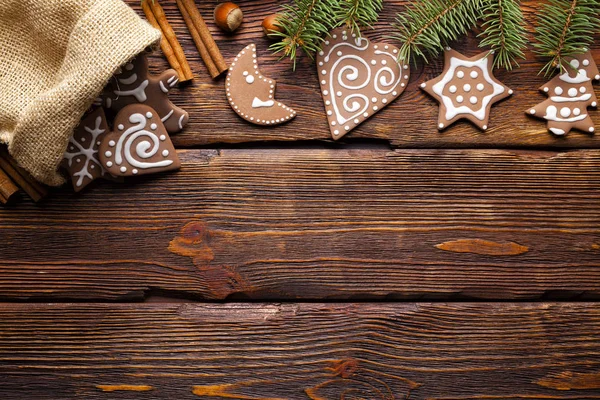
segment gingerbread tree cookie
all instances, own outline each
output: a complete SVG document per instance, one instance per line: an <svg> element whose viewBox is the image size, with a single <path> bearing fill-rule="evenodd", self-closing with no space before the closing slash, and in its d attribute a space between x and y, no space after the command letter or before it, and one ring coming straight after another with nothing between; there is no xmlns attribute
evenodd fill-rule
<svg viewBox="0 0 600 400"><path fill-rule="evenodd" d="M255 44L250 44L243 49L234 59L230 66L226 82L226 93L229 104L238 115L249 122L259 125L277 125L293 119L297 114L294 110L275 99L276 82L264 76L258 68L256 49Z"/></svg>
<svg viewBox="0 0 600 400"><path fill-rule="evenodd" d="M102 108L96 108L83 117L79 125L75 130L69 141L64 157L63 163L71 177L73 187L76 193L80 191L96 179L103 177L106 173L102 166L98 157L98 148L105 133L108 132L108 127L105 114Z"/></svg>
<svg viewBox="0 0 600 400"><path fill-rule="evenodd" d="M550 97L547 100L528 110L527 114L547 120L548 130L556 135L562 136L574 129L589 133L595 133L594 124L587 111L587 107L597 107L597 100L592 83L593 79L600 80L600 73L597 66L592 57L591 51L566 59L568 64L561 73L539 89Z"/></svg>
<svg viewBox="0 0 600 400"><path fill-rule="evenodd" d="M397 62L399 50L394 46L382 43L372 43L367 39L359 36L348 29L339 28L332 31L325 41L316 58L318 74L330 130L333 139L336 140L344 136L357 126L388 105L404 91L409 79L409 69L408 64Z"/></svg>
<svg viewBox="0 0 600 400"><path fill-rule="evenodd" d="M189 117L187 112L173 104L168 97L169 91L178 83L179 79L177 72L171 68L158 76L151 75L148 70L148 62L146 53L142 53L117 71L105 89L103 94L104 104L108 109L118 112L127 105L139 103L148 105L156 110L168 132L172 134L181 131L188 121Z"/></svg>
<svg viewBox="0 0 600 400"><path fill-rule="evenodd" d="M469 58L450 48L445 49L445 68L442 74L436 78L422 84L421 88L440 103L438 127L441 131L453 123L461 119L467 119L484 131L488 129L491 105L511 95L512 91L493 76L493 51L486 51L474 57Z"/></svg>
<svg viewBox="0 0 600 400"><path fill-rule="evenodd" d="M149 106L141 104L132 104L122 109L117 115L115 119L114 131L105 135L99 147L99 157L102 165L111 175L123 177L148 174L177 169L181 166L174 148L166 130L157 112Z"/></svg>

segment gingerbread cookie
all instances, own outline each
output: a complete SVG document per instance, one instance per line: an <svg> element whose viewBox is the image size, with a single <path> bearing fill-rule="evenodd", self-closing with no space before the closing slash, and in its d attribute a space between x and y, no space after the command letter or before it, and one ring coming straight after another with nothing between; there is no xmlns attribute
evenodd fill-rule
<svg viewBox="0 0 600 400"><path fill-rule="evenodd" d="M230 66L225 85L227 98L232 109L242 118L257 125L276 125L286 122L295 117L296 112L282 103L274 99L276 82L264 76L258 69L256 50L255 44L251 44L245 47L234 59Z"/></svg>
<svg viewBox="0 0 600 400"><path fill-rule="evenodd" d="M71 178L73 187L76 193L80 191L96 179L103 177L106 173L102 166L98 157L98 148L105 133L108 132L108 127L105 114L102 108L96 108L84 116L70 139L64 154L63 164L67 170Z"/></svg>
<svg viewBox="0 0 600 400"><path fill-rule="evenodd" d="M438 129L442 130L458 120L467 119L484 131L488 129L490 110L493 104L511 95L513 91L496 79L493 75L493 51L486 51L474 57L468 58L454 50L446 47L445 56L445 68L442 74L436 78L421 84L421 88L440 103L438 123Z"/></svg>
<svg viewBox="0 0 600 400"><path fill-rule="evenodd" d="M134 176L178 169L181 165L168 134L157 112L147 105L139 104L132 104L124 108L117 114L114 124L114 131L106 134L99 147L99 156L102 166L111 174L117 176Z"/></svg>
<svg viewBox="0 0 600 400"><path fill-rule="evenodd" d="M600 73L597 66L592 57L591 51L566 59L570 66L565 67L561 74L555 77L547 84L539 89L550 97L547 100L528 110L527 114L547 120L548 130L556 135L562 136L574 129L589 133L595 133L594 124L587 111L587 107L597 107L597 100L592 83L593 79L600 80Z"/></svg>
<svg viewBox="0 0 600 400"><path fill-rule="evenodd" d="M337 28L330 33L316 59L319 79L331 134L334 140L341 138L357 126L388 105L404 91L409 79L409 65L398 62L398 49L392 45L379 43L375 44L343 28Z"/></svg>
<svg viewBox="0 0 600 400"><path fill-rule="evenodd" d="M104 104L108 109L118 112L127 105L141 103L151 106L159 115L168 132L172 134L181 131L188 121L189 117L187 112L173 104L168 97L169 90L179 82L178 73L174 70L170 69L155 77L149 73L147 55L142 53L117 71L105 89L103 94Z"/></svg>

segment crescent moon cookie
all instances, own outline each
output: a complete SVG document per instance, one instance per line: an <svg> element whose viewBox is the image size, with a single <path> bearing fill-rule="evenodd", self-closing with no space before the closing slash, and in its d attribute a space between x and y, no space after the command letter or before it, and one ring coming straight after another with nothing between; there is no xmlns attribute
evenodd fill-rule
<svg viewBox="0 0 600 400"><path fill-rule="evenodd" d="M495 103L512 95L513 91L496 79L493 74L493 51L487 51L473 57L469 58L448 47L445 51L445 68L441 75L436 78L421 84L421 88L440 103L439 110L438 129L442 130L461 119L467 119L484 131L488 129L491 106Z"/></svg>
<svg viewBox="0 0 600 400"><path fill-rule="evenodd" d="M595 130L594 124L587 111L588 107L596 107L598 103L591 80L600 80L600 73L590 51L582 54L566 59L572 68L566 67L563 72L541 87L540 91L548 95L548 99L528 110L527 114L546 120L549 131L558 136L562 136L574 129L593 134Z"/></svg>
<svg viewBox="0 0 600 400"><path fill-rule="evenodd" d="M99 148L99 158L106 171L115 176L131 176L148 174L178 169L180 166L180 162L167 132L158 114L151 107L141 104L134 104L125 107L117 114L114 124L114 131L107 134L103 139Z"/></svg>
<svg viewBox="0 0 600 400"><path fill-rule="evenodd" d="M188 113L171 102L168 97L168 92L180 81L176 70L170 69L157 76L150 74L148 70L148 61L146 53L142 53L118 70L105 89L102 95L106 108L118 112L127 105L139 103L150 105L157 112L169 133L173 134L181 131L188 121L189 117Z"/></svg>
<svg viewBox="0 0 600 400"><path fill-rule="evenodd" d="M276 82L264 76L258 68L255 44L249 44L234 59L230 66L225 85L227 98L232 109L242 118L257 125L276 125L284 123L294 118L297 112L274 99L275 94Z"/></svg>
<svg viewBox="0 0 600 400"><path fill-rule="evenodd" d="M336 140L344 136L367 119L385 107L402 94L408 83L410 72L408 65L397 61L398 49L394 46L382 43L371 43L368 39L360 37L343 28L338 28L330 32L316 58L317 67L321 90L332 138Z"/></svg>
<svg viewBox="0 0 600 400"><path fill-rule="evenodd" d="M63 162L71 178L73 187L75 192L79 192L93 181L106 175L98 156L98 148L104 135L108 132L108 127L105 114L102 108L98 107L85 115L71 137L67 146Z"/></svg>

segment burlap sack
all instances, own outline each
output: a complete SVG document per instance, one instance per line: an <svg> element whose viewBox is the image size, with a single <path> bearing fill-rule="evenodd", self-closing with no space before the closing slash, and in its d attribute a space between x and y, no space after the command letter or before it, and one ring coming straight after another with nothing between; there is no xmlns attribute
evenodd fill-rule
<svg viewBox="0 0 600 400"><path fill-rule="evenodd" d="M0 141L9 144L9 151L18 162L37 179L49 185L60 185L64 181L57 171L70 136L84 113L101 91L115 70L147 47L156 43L160 38L160 32L138 17L136 13L120 0L0 0Z"/></svg>

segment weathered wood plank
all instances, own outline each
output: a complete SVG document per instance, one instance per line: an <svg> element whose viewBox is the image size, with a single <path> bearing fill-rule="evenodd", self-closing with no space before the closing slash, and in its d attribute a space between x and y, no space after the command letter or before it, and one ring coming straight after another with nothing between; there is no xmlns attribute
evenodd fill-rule
<svg viewBox="0 0 600 400"><path fill-rule="evenodd" d="M302 400L367 399L372 400L410 399L414 400L517 399L600 399L600 309L594 304L579 303L563 304L433 304L227 304L223 305L169 304L152 305L92 304L50 305L0 304L0 396L5 399L27 398L38 399L189 399Z"/></svg>
<svg viewBox="0 0 600 400"><path fill-rule="evenodd" d="M295 73L287 60L281 61L267 49L270 43L264 36L260 25L264 17L278 11L282 2L275 0L258 1L244 0L238 2L244 13L244 22L239 31L232 35L224 35L212 22L213 1L205 1L197 3L217 41L226 60L231 60L246 45L253 42L257 45L261 70L268 76L278 81L277 97L298 111L298 116L292 123L274 128L257 127L245 122L234 113L226 102L223 79L213 81L208 75L174 2L164 2L164 8L182 43L196 77L192 85L176 92L172 99L191 113L190 123L186 131L172 138L177 147L186 147L216 143L232 143L256 141L331 140L313 62L306 57L300 59ZM515 95L493 108L491 126L487 133L482 133L468 123L462 122L442 133L436 129L438 108L437 103L417 88L420 83L438 75L443 67L441 58L426 66L421 63L412 67L411 81L404 94L391 105L355 130L343 140L348 141L359 138L374 138L388 140L395 146L407 148L467 147L527 147L600 148L600 136L573 132L566 138L557 138L548 133L544 122L525 115L525 110L546 98L537 89L547 80L537 74L543 62L529 50L521 69L512 72L498 71L496 76L515 91ZM374 40L383 40L392 33L389 25L408 2L402 0L386 0L377 29L367 35ZM539 7L539 1L528 0L523 2L530 33ZM478 54L478 41L474 36L456 44L456 48L471 55ZM151 60L155 69L167 68L167 64L160 54ZM593 49L596 60L600 63L600 36ZM130 5L139 11L139 0L127 0ZM591 110L592 118L600 122L600 113Z"/></svg>
<svg viewBox="0 0 600 400"><path fill-rule="evenodd" d="M239 298L268 299L480 298L485 299L571 298L599 298L600 292L600 150L587 150L562 153L489 150L396 150L360 147L341 150L321 149L189 150L180 152L184 168L178 173L135 180L126 186L105 182L77 196L68 188L54 194L40 206L24 201L12 207L0 209L0 297L4 299L139 299L147 292L208 299Z"/></svg>

